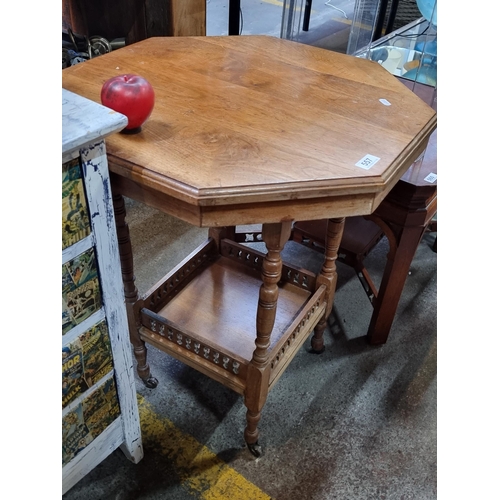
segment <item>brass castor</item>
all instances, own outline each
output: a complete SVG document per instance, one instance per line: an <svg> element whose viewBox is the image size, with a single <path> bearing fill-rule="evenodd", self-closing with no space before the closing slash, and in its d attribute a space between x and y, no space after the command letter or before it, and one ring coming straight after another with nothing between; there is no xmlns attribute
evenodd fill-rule
<svg viewBox="0 0 500 500"><path fill-rule="evenodd" d="M255 443L247 443L247 446L250 451L252 454L253 455L258 458L259 457L262 455L262 448L257 442Z"/></svg>
<svg viewBox="0 0 500 500"><path fill-rule="evenodd" d="M148 388L152 389L156 388L158 384L158 380L154 377L152 376L147 377L149 378L143 379L144 385Z"/></svg>

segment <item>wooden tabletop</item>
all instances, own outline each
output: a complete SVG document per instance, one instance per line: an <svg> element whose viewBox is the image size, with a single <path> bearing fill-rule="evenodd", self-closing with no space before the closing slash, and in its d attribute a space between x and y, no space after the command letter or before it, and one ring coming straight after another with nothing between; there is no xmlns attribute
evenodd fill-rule
<svg viewBox="0 0 500 500"><path fill-rule="evenodd" d="M63 70L62 87L100 103L101 86L108 78L125 73L139 74L149 80L155 91L155 108L139 135L114 134L107 141L110 169L120 177L122 193L147 201L198 226L240 224L367 214L372 212L391 188L423 150L430 135L436 127L436 112L377 63L273 37L247 36L150 38ZM380 158L369 170L356 165L367 155Z"/></svg>

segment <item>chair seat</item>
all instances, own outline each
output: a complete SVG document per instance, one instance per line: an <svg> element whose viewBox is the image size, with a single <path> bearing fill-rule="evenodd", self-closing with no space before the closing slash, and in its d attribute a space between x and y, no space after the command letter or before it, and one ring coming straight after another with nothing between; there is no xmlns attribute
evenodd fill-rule
<svg viewBox="0 0 500 500"><path fill-rule="evenodd" d="M384 236L382 229L375 223L360 216L346 218L344 230L337 260L351 267L355 270L358 277L370 301L373 305L373 301L377 296L377 289L363 262L365 258ZM292 239L296 242L321 252L325 251L324 245L327 227L327 219L312 221L301 221L295 223L292 232Z"/></svg>
<svg viewBox="0 0 500 500"><path fill-rule="evenodd" d="M383 231L377 224L360 216L346 218L342 240L339 252L347 256L339 256L339 260L348 259L353 259L357 261L367 256L368 254L383 237ZM327 219L313 221L302 221L294 223L293 232L293 240L308 246L315 247L320 251L324 251L324 246L327 224ZM307 244L310 239L311 245Z"/></svg>

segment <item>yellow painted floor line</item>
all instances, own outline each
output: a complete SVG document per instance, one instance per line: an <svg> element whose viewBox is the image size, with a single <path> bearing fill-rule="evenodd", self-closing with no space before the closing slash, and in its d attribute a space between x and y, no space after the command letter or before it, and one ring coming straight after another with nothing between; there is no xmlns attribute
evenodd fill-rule
<svg viewBox="0 0 500 500"><path fill-rule="evenodd" d="M265 3L274 5L278 6L283 7L283 1L281 0L261 0Z"/></svg>
<svg viewBox="0 0 500 500"><path fill-rule="evenodd" d="M151 404L147 402L143 396L138 395L138 401L143 443L145 448L149 447L170 460L177 472L182 483L186 487L201 500L273 500L269 496L230 467L207 448L191 436L181 431L167 418L160 417L155 413Z"/></svg>

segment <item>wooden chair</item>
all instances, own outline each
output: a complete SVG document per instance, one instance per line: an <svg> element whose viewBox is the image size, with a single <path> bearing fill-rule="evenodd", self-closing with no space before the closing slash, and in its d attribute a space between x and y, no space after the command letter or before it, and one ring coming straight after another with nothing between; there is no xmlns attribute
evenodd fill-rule
<svg viewBox="0 0 500 500"><path fill-rule="evenodd" d="M346 219L342 241L337 260L353 268L363 287L370 301L377 296L377 288L373 281L364 264L364 260L371 251L380 241L384 236L382 229L375 223L362 217L352 217ZM292 232L292 240L320 252L324 253L324 245L327 223L327 219L318 221L304 221L295 223Z"/></svg>

